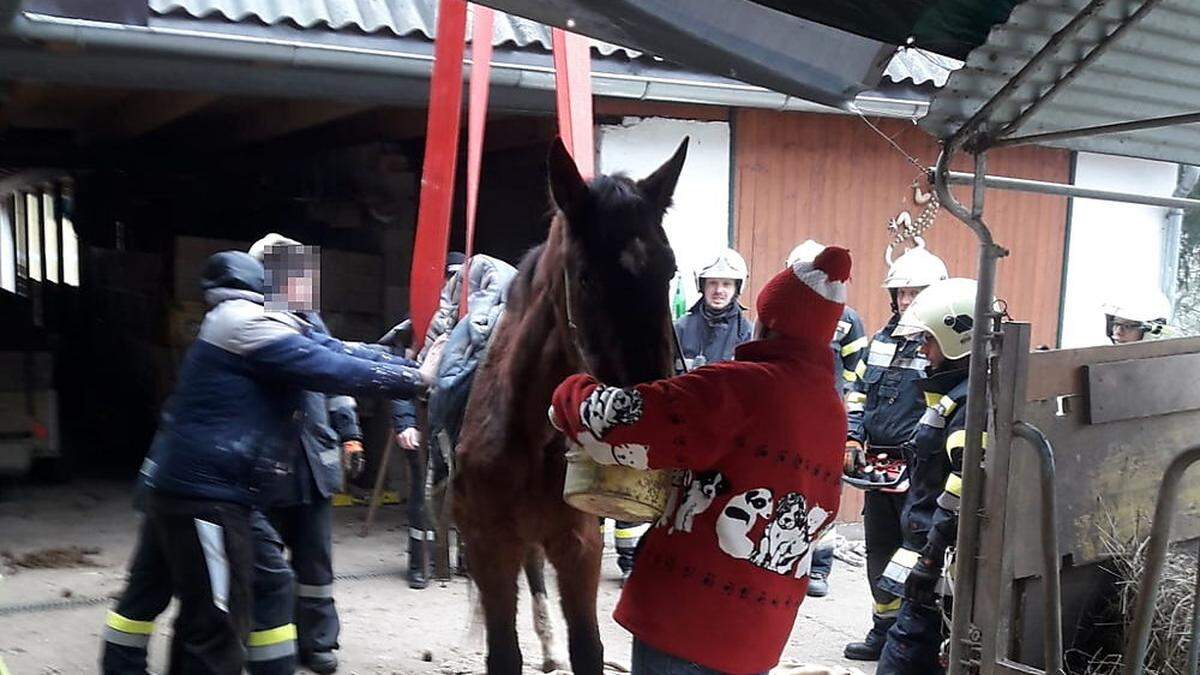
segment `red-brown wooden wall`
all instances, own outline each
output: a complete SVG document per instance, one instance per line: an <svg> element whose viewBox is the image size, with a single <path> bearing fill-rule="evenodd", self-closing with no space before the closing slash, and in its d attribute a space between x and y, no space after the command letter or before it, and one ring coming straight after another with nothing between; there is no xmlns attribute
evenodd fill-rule
<svg viewBox="0 0 1200 675"><path fill-rule="evenodd" d="M888 295L880 288L886 269L883 254L888 241L886 223L904 209L917 216L911 185L919 170L857 117L738 109L733 117L735 247L745 256L752 272L745 303L752 308L756 290L781 266L792 247L808 238L850 248L855 261L849 301L862 315L870 333L878 329L890 315ZM985 205L985 219L992 228L997 242L1012 252L999 264L997 296L1005 300L1013 318L1033 322L1033 344L1054 345L1057 331L1067 204L1065 198L989 190ZM1036 148L1021 148L990 153L987 173L1068 183L1071 156L1064 151ZM952 275L974 277L979 250L973 233L943 209L926 238L930 248L947 262ZM897 120L872 120L894 141L926 165L932 165L938 155L935 140L911 123ZM862 493L848 489L843 499L842 520L857 520ZM969 203L969 188L955 189L963 203ZM968 157L954 168L972 171Z"/></svg>

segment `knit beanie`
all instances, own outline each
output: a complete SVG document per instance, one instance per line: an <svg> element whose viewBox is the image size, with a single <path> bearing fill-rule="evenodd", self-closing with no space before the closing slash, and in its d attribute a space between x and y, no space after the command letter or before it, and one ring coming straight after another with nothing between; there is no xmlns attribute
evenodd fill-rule
<svg viewBox="0 0 1200 675"><path fill-rule="evenodd" d="M280 234L272 232L266 235L257 241L249 248L248 253L260 262L264 261L268 248L281 247L301 246L300 242Z"/></svg>
<svg viewBox="0 0 1200 675"><path fill-rule="evenodd" d="M757 300L758 319L767 328L788 338L815 344L827 345L831 340L843 311L846 295L846 281L850 278L851 258L848 249L832 247L825 248L812 262L799 261L774 276L759 293Z"/></svg>

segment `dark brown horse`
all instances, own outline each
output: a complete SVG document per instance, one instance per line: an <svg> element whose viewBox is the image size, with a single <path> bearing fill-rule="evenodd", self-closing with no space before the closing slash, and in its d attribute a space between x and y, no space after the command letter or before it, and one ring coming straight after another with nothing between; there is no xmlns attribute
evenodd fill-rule
<svg viewBox="0 0 1200 675"><path fill-rule="evenodd" d="M471 575L480 591L486 623L489 674L520 673L523 664L516 629L518 577L524 566L536 595L540 583L542 554L555 566L568 633L570 666L577 675L600 674L604 659L595 612L602 546L596 517L573 509L562 500L566 464L564 441L546 420L554 387L570 374L586 370L608 384L627 385L653 380L670 373L672 349L668 296L669 284L677 268L662 223L686 155L686 138L672 157L649 177L636 182L622 175L600 176L586 183L560 141L555 142L549 156L550 191L555 209L547 240L525 257L512 287L506 313L473 384L459 446L454 483L454 514L470 556Z"/></svg>

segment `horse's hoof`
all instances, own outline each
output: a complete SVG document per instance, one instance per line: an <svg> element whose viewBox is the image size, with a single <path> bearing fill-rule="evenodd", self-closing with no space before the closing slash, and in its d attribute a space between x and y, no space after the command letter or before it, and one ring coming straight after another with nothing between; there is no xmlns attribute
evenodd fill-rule
<svg viewBox="0 0 1200 675"><path fill-rule="evenodd" d="M567 671L568 669L563 663L556 659L547 657L544 661L542 667L542 673L553 673L557 671Z"/></svg>

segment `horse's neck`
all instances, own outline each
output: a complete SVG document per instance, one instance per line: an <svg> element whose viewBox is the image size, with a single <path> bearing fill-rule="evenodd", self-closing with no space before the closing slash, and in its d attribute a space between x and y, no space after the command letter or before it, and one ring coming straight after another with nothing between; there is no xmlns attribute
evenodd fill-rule
<svg viewBox="0 0 1200 675"><path fill-rule="evenodd" d="M522 397L537 401L548 400L555 387L566 377L580 370L579 358L557 300L563 292L561 275L552 271L561 267L557 263L544 261L539 264L529 301L518 321L514 322L515 333L510 348L520 356L513 360L508 375L513 386L518 389Z"/></svg>
<svg viewBox="0 0 1200 675"><path fill-rule="evenodd" d="M522 386L539 388L548 385L550 391L567 376L578 370L575 354L571 349L570 337L560 318L557 307L548 294L536 300L529 308L529 312L522 322L525 328L517 338L519 344L513 345L528 357L520 360L517 365L520 372L514 372Z"/></svg>

